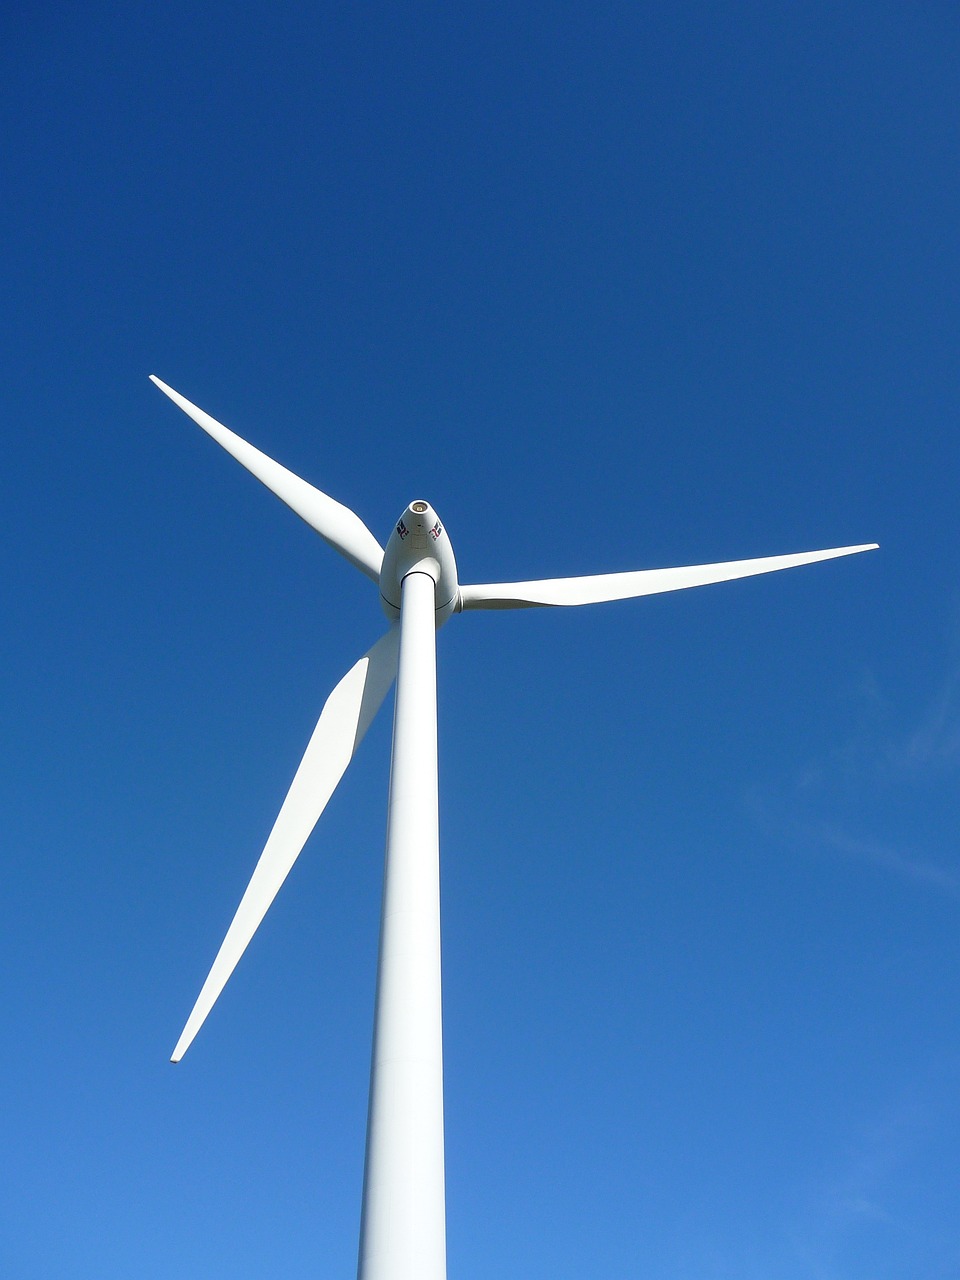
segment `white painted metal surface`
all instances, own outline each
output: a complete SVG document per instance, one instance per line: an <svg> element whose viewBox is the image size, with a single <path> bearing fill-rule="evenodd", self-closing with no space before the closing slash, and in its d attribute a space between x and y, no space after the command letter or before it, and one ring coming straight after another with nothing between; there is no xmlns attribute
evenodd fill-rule
<svg viewBox="0 0 960 1280"><path fill-rule="evenodd" d="M615 601L748 577L853 554L877 548L877 543L852 546L795 554L702 565L520 582L466 585L460 588L462 610L487 609L510 609L541 606L568 606Z"/></svg>
<svg viewBox="0 0 960 1280"><path fill-rule="evenodd" d="M156 385L337 550L379 584L384 610L401 621L351 669L331 693L246 892L172 1057L178 1061L196 1034L292 866L386 694L399 667L392 754L386 855L358 1280L445 1280L445 1264L435 630L456 611L587 604L673 590L759 574L876 548L874 544L718 564L538 581L459 586L453 551L433 508L422 499L408 505L383 550L358 516L267 457L154 377Z"/></svg>
<svg viewBox="0 0 960 1280"><path fill-rule="evenodd" d="M459 608L459 588L456 562L449 539L434 509L426 501L418 500L409 504L397 523L386 544L380 576L381 603L388 617L395 621L399 617L402 579L415 570L431 575L436 585L436 619L438 628Z"/></svg>
<svg viewBox="0 0 960 1280"><path fill-rule="evenodd" d="M394 626L348 672L329 695L266 844L213 965L173 1053L171 1061L178 1062L198 1032L301 851L394 680L397 665L398 631Z"/></svg>
<svg viewBox="0 0 960 1280"><path fill-rule="evenodd" d="M376 581L379 577L383 554L381 546L360 518L351 510L333 499L261 452L153 375L149 379L187 414L199 426L348 560Z"/></svg>
<svg viewBox="0 0 960 1280"><path fill-rule="evenodd" d="M359 1280L445 1280L444 1144L443 1137L437 741L435 583L429 574L414 571L402 580L400 645L392 755L376 1003L358 1273Z"/></svg>

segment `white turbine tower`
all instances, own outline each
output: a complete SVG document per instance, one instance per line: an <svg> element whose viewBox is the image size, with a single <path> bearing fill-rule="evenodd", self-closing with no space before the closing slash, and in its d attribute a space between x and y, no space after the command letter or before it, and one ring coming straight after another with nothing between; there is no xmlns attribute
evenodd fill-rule
<svg viewBox="0 0 960 1280"><path fill-rule="evenodd" d="M179 1061L195 1037L303 847L392 684L397 681L391 761L384 878L358 1269L359 1280L444 1280L446 1273L441 1018L436 668L435 631L455 613L468 610L577 605L624 599L741 578L875 549L871 544L716 564L511 583L460 586L450 540L431 506L423 500L408 504L383 549L357 515L279 465L153 376L151 380L206 432L348 560L377 583L391 628L349 671L330 694L245 893L171 1058Z"/></svg>

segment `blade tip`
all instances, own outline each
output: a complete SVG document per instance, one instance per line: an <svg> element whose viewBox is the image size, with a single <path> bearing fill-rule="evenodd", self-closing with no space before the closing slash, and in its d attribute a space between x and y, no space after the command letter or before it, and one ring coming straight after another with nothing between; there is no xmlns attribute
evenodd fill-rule
<svg viewBox="0 0 960 1280"><path fill-rule="evenodd" d="M170 1058L170 1062L175 1064L180 1062L192 1042L193 1036L188 1037L184 1034L177 1043Z"/></svg>

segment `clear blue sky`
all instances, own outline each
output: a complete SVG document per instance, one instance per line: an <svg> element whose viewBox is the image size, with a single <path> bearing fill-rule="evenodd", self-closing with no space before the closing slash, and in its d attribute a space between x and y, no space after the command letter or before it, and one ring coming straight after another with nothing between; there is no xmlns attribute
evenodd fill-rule
<svg viewBox="0 0 960 1280"><path fill-rule="evenodd" d="M360 514L382 539L409 499L428 497L444 520L466 582L725 560L876 540L881 552L762 579L597 608L458 617L439 635L449 1269L460 1280L935 1280L960 1275L960 850L960 538L956 527L960 390L960 25L954 5L885 3L204 5L112 6L95 2L7 12L0 42L2 377L0 492L2 635L0 968L7 1044L0 1069L0 1273L13 1279L351 1277L355 1268L390 730L382 715L201 1035L180 1067L166 1061L259 852L327 692L384 627L374 589L211 443L146 381L152 372Z"/></svg>

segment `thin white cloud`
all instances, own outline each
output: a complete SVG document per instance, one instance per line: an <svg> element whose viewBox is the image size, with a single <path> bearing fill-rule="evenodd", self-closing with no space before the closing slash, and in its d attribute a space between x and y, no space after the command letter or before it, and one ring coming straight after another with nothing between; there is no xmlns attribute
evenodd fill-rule
<svg viewBox="0 0 960 1280"><path fill-rule="evenodd" d="M926 709L918 724L893 753L893 760L907 770L931 768L950 769L960 766L960 671L954 670L949 676Z"/></svg>
<svg viewBox="0 0 960 1280"><path fill-rule="evenodd" d="M875 840L851 835L835 826L824 824L814 830L813 835L824 844L843 854L858 858L917 884L936 889L960 899L960 873L921 857Z"/></svg>
<svg viewBox="0 0 960 1280"><path fill-rule="evenodd" d="M931 1221L912 1192L918 1182L936 1178L934 1171L942 1145L956 1130L958 1116L955 1085L957 1062L954 1054L927 1063L874 1116L872 1122L860 1125L845 1153L838 1156L836 1171L821 1187L819 1210L813 1209L819 1236L834 1257L844 1254L843 1241L852 1242L864 1229L887 1241L893 1256L925 1258L932 1269L926 1274L947 1275L956 1272L941 1269L944 1258L957 1259L958 1237L955 1223Z"/></svg>
<svg viewBox="0 0 960 1280"><path fill-rule="evenodd" d="M792 844L812 845L860 860L903 881L960 900L960 850L941 834L956 829L956 773L960 772L960 665L954 665L943 677L935 694L913 715L898 715L899 725L894 725L895 710L871 673L865 672L856 691L858 712L845 737L821 757L808 760L785 785L751 793L748 801L757 821L767 830L788 838Z"/></svg>

